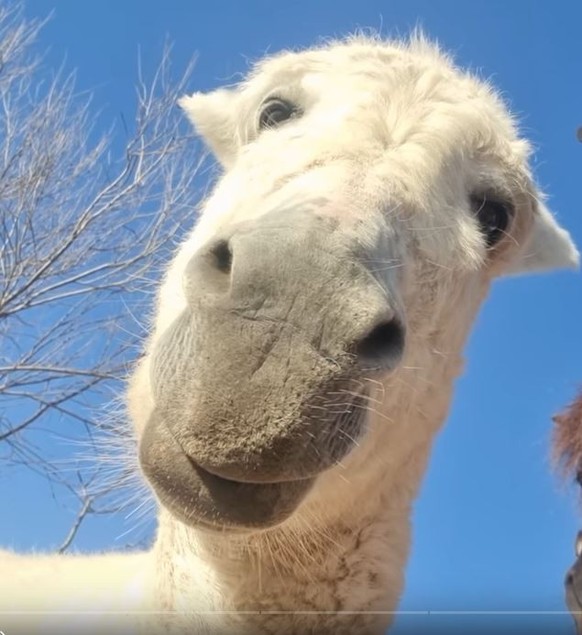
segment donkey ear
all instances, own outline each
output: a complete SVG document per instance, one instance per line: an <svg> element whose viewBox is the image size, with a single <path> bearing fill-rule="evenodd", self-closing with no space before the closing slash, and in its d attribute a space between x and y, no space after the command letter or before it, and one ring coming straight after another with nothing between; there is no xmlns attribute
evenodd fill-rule
<svg viewBox="0 0 582 635"><path fill-rule="evenodd" d="M580 255L569 233L558 224L554 217L542 202L537 201L534 216L534 222L529 234L520 247L518 252L507 268L505 273L512 274L546 271L557 269L578 269L580 261Z"/></svg>
<svg viewBox="0 0 582 635"><path fill-rule="evenodd" d="M219 89L209 93L195 93L189 96L184 96L178 100L178 104L184 111L198 133L204 140L221 164L226 168L230 167L234 161L237 152L236 133L236 125L232 115L235 97L233 91L226 89Z"/></svg>

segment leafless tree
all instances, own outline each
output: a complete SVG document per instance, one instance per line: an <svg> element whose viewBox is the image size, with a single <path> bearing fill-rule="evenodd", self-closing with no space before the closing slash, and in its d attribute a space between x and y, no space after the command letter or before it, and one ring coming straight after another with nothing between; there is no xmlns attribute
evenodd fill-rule
<svg viewBox="0 0 582 635"><path fill-rule="evenodd" d="M195 210L194 181L201 155L176 108L176 97L184 92L192 65L175 82L170 79L169 50L165 49L160 66L147 86L138 68L137 113L132 130L123 129L124 149L116 154L112 149L119 141L113 130L99 137L91 124L97 116L89 95L76 94L73 75L49 71L36 53L38 33L44 22L24 19L21 6L0 2L0 7L0 478L13 466L26 466L78 493L82 515L98 510L87 486L95 478L81 467L64 471L51 454L49 438L92 439L97 427L103 428L101 404L115 394L134 355L144 322L144 299L161 263L176 240L185 219L191 219ZM74 525L63 547L68 546L76 530Z"/></svg>

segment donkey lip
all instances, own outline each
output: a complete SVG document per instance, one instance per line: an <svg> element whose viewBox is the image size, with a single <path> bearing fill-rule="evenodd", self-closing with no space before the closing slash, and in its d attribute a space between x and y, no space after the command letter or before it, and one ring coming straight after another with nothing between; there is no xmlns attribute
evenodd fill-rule
<svg viewBox="0 0 582 635"><path fill-rule="evenodd" d="M308 493L317 478L311 478L284 482L250 483L227 479L211 473L200 466L186 454L159 413L154 410L143 432L140 445L140 461L144 472L154 489L160 502L177 518L188 525L211 529L260 530L280 524L294 512Z"/></svg>
<svg viewBox="0 0 582 635"><path fill-rule="evenodd" d="M192 508L196 510L189 522L207 529L225 529L241 531L271 527L285 520L297 507L311 488L315 479L301 479L293 481L252 483L228 479L212 473L201 467L189 457L185 457L191 467L193 483L197 483L203 487L199 491L199 500Z"/></svg>
<svg viewBox="0 0 582 635"><path fill-rule="evenodd" d="M261 453L239 452L234 443L231 452L217 458L205 456L204 452L198 452L199 446L192 442L195 437L188 434L175 434L171 427L167 428L184 455L194 472L228 486L244 485L256 487L257 491L264 487L277 485L282 486L311 482L323 473L333 468L358 446L358 440L365 434L368 390L359 386L349 391L334 386L334 390L329 389L323 408L319 403L307 404L304 416L298 420L306 431L301 430L295 435L273 441L270 448ZM326 426L317 431L314 425L323 409L333 416L325 421Z"/></svg>
<svg viewBox="0 0 582 635"><path fill-rule="evenodd" d="M300 478L286 478L263 480L251 477L234 479L223 476L215 470L204 467L189 455L186 455L192 467L200 475L206 474L208 478L215 479L217 483L223 482L226 485L230 484L233 486L243 485L249 487L253 486L257 488L279 485L291 484L303 481L309 481L313 480L313 476L308 476Z"/></svg>

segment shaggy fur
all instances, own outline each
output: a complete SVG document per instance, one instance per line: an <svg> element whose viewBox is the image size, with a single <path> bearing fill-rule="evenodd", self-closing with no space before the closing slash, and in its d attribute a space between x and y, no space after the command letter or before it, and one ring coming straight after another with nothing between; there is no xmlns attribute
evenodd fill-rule
<svg viewBox="0 0 582 635"><path fill-rule="evenodd" d="M91 557L1 556L0 605L7 608L62 607L157 612L133 617L133 625L145 632L257 635L303 633L380 635L390 623L402 590L410 537L410 515L435 435L446 418L455 378L462 372L462 351L469 329L493 279L498 275L576 266L579 254L543 204L528 169L528 149L501 99L489 85L455 67L450 58L419 36L407 43L355 38L296 53L285 52L258 63L239 86L186 97L180 103L225 170L203 208L197 226L180 247L161 284L151 336L130 383L128 400L145 472L161 502L156 542L148 554ZM388 342L377 342L390 353L370 365L361 345L380 317L406 330L404 350L395 345L393 328ZM487 199L502 201L512 220L493 247L476 219ZM258 123L265 100L274 95L295 105L294 116L275 127L259 130ZM257 517L245 513L245 505L231 495L232 507L221 505L222 487L256 503L260 492L270 492L285 507L270 516L268 504ZM7 633L32 632L31 618L20 618ZM348 421L357 435L336 447ZM289 487L301 476L311 481L291 497ZM285 235L279 252L268 247ZM224 244L234 251L225 257Z"/></svg>
<svg viewBox="0 0 582 635"><path fill-rule="evenodd" d="M554 457L556 461L560 466L562 471L565 476L574 476L582 481L582 391L578 396L569 406L565 411L554 417L553 446Z"/></svg>

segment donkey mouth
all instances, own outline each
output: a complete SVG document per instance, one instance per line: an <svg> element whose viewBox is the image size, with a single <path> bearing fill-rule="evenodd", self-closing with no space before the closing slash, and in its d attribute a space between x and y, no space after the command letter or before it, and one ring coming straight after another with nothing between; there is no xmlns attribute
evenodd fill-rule
<svg viewBox="0 0 582 635"><path fill-rule="evenodd" d="M223 477L208 471L189 458L193 472L210 496L212 508L212 523L206 513L202 519L199 514L194 522L210 529L215 528L222 529L226 527L241 529L267 528L280 523L292 514L315 482L316 477L272 482L238 481Z"/></svg>
<svg viewBox="0 0 582 635"><path fill-rule="evenodd" d="M139 451L141 467L161 503L173 515L185 524L205 529L242 531L264 529L280 524L292 515L309 492L320 474L332 467L356 445L354 437L350 436L350 444L345 439L336 440L336 447L342 447L341 456L317 469L295 471L284 468L286 461L281 457L282 470L276 474L243 469L234 476L231 469L220 470L214 466L202 465L188 452L158 411L154 410L141 438ZM352 412L353 426L360 429L363 419L363 411ZM345 415L338 417L338 421L346 425ZM305 447L303 456L309 455Z"/></svg>
<svg viewBox="0 0 582 635"><path fill-rule="evenodd" d="M193 458L186 453L192 467L199 475L210 483L214 481L219 484L223 483L228 484L242 486L242 485L259 487L266 486L284 484L313 479L313 477L307 476L296 478L290 478L282 476L278 478L275 477L265 480L253 474L242 474L238 479L223 475L214 469L201 465Z"/></svg>
<svg viewBox="0 0 582 635"><path fill-rule="evenodd" d="M216 530L251 530L271 527L281 523L293 513L310 490L316 477L274 482L258 482L234 480L208 471L186 454L180 444L155 411L145 430L140 443L140 464L161 503L176 517L187 525Z"/></svg>

